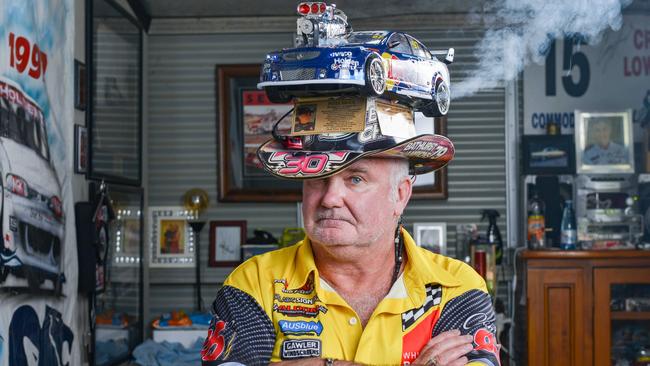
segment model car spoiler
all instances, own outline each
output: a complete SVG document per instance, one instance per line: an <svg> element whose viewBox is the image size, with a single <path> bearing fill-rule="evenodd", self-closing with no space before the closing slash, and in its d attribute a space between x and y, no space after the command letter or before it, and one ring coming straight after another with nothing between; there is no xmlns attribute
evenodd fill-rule
<svg viewBox="0 0 650 366"><path fill-rule="evenodd" d="M454 48L450 48L447 50L440 50L430 51L431 54L435 56L444 56L444 58L443 62L446 64L450 64L453 62L454 58L455 51Z"/></svg>

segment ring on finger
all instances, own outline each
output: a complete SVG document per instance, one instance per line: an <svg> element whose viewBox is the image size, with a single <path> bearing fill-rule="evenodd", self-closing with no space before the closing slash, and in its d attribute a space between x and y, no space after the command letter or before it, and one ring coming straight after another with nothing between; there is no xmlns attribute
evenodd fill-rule
<svg viewBox="0 0 650 366"><path fill-rule="evenodd" d="M428 360L425 365L426 366L441 366L438 355L435 355L429 359Z"/></svg>

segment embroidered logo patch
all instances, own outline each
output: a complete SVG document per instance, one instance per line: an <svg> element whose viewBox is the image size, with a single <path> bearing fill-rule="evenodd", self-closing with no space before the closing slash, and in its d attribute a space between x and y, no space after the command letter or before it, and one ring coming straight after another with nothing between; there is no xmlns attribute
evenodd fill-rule
<svg viewBox="0 0 650 366"><path fill-rule="evenodd" d="M323 329L322 323L320 321L316 322L312 321L308 322L304 321L290 321L280 320L278 324L282 332L286 335L310 335L314 334L320 336Z"/></svg>
<svg viewBox="0 0 650 366"><path fill-rule="evenodd" d="M320 312L325 313L327 312L327 307L320 305L314 306L292 305L273 304L273 310L286 316L299 317L299 316L306 317L316 317Z"/></svg>
<svg viewBox="0 0 650 366"><path fill-rule="evenodd" d="M321 357L321 341L317 339L301 339L299 340L287 340L282 343L281 354L282 359L293 359L298 358L317 357Z"/></svg>

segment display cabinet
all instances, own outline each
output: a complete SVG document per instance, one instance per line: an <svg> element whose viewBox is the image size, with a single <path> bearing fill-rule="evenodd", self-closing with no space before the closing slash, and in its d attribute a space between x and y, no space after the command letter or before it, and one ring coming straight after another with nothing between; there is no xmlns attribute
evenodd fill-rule
<svg viewBox="0 0 650 366"><path fill-rule="evenodd" d="M106 265L103 290L96 293L95 302L95 312L94 361L97 366L117 365L130 358L135 347L142 342L143 334L143 272L142 268L143 244L143 190L138 188L114 185L109 185L107 191L114 215L108 226L108 253L105 260Z"/></svg>
<svg viewBox="0 0 650 366"><path fill-rule="evenodd" d="M621 251L522 251L519 274L523 287L520 297L517 320L519 324L526 324L524 335L526 353L519 361L530 366L547 365L634 365L643 349L650 346L650 251L625 250Z"/></svg>

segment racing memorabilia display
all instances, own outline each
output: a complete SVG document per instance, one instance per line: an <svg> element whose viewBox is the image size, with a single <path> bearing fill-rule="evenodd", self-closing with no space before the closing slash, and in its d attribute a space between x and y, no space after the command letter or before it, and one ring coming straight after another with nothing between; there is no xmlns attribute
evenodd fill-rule
<svg viewBox="0 0 650 366"><path fill-rule="evenodd" d="M194 267L195 263L195 244L194 233L188 221L196 219L196 212L180 207L155 207L149 207L149 222L150 228L149 235L150 267Z"/></svg>
<svg viewBox="0 0 650 366"><path fill-rule="evenodd" d="M74 207L71 183L73 179L73 160L72 151L74 131L73 73L74 67L73 49L74 9L72 0L39 1L35 0L0 0L0 109L0 184L2 188L0 218L1 237L0 258L0 287L13 290L0 292L0 365L42 364L49 365L81 364L79 318L79 302L76 296L78 277Z"/></svg>
<svg viewBox="0 0 650 366"><path fill-rule="evenodd" d="M316 96L325 94L338 95L347 92L358 92L368 96L395 99L430 117L447 115L450 102L450 79L447 65L454 61L454 49L431 52L419 41L407 33L390 31L373 31L353 32L345 14L333 4L319 3L302 3L298 5L297 32L293 48L273 52L268 54L263 65L258 87L264 89L272 102L287 102L296 97ZM445 55L444 62L438 60L435 55Z"/></svg>
<svg viewBox="0 0 650 366"><path fill-rule="evenodd" d="M209 257L208 264L212 267L235 266L242 262L242 246L246 241L246 221L240 220L236 221L210 221L210 236Z"/></svg>
<svg viewBox="0 0 650 366"><path fill-rule="evenodd" d="M577 172L582 174L605 173L609 174L624 173L634 173L634 156L632 122L632 110L621 112L604 112L592 113L576 110L575 114L576 118L575 139Z"/></svg>
<svg viewBox="0 0 650 366"><path fill-rule="evenodd" d="M522 173L527 175L540 174L575 174L575 153L574 142L572 136L548 135L541 135L539 136L523 136L522 145Z"/></svg>
<svg viewBox="0 0 650 366"><path fill-rule="evenodd" d="M260 65L248 65L240 66L225 65L216 67L218 95L218 105L219 115L217 124L219 144L218 157L218 200L222 202L250 202L254 201L275 202L293 202L301 200L301 183L279 180L269 176L265 171L255 152L262 143L270 138L273 125L282 117L286 115L286 129L291 128L289 115L292 109L292 104L275 104L270 102L264 91L257 90L256 84L259 80Z"/></svg>

